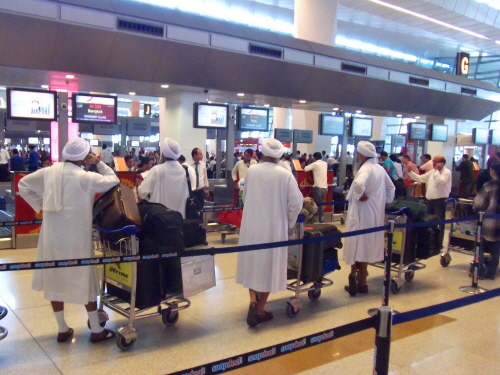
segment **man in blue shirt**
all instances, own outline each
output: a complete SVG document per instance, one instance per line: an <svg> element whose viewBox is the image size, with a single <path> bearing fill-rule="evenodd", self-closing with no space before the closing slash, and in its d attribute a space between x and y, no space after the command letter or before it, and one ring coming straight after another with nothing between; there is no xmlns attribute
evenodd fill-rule
<svg viewBox="0 0 500 375"><path fill-rule="evenodd" d="M388 153L384 151L380 152L381 159L383 162L382 166L393 180L397 179L396 174L396 172L393 161L389 158Z"/></svg>
<svg viewBox="0 0 500 375"><path fill-rule="evenodd" d="M38 168L38 164L39 156L37 151L35 150L36 146L34 145L29 145L30 153L29 152L28 167L29 171L36 171Z"/></svg>
<svg viewBox="0 0 500 375"><path fill-rule="evenodd" d="M13 155L10 160L11 164L11 171L23 171L25 170L23 158L19 156L19 154L18 150L14 148L12 151Z"/></svg>

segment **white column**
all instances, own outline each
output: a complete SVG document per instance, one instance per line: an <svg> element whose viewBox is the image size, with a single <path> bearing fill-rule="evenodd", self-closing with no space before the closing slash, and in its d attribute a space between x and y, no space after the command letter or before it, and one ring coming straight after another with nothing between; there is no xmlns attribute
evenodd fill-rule
<svg viewBox="0 0 500 375"><path fill-rule="evenodd" d="M310 41L327 45L334 45L337 28L337 0L295 0L294 21L294 37Z"/></svg>
<svg viewBox="0 0 500 375"><path fill-rule="evenodd" d="M274 114L273 123L273 128L288 129L290 129L290 115L291 109L287 108L275 107L273 109Z"/></svg>

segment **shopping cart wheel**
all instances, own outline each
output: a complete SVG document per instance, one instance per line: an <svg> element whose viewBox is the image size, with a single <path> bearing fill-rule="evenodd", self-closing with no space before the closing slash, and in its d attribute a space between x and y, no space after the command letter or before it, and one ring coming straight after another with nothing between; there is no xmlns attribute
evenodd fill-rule
<svg viewBox="0 0 500 375"><path fill-rule="evenodd" d="M225 243L226 235L227 234L223 233L221 235L221 242L224 243Z"/></svg>
<svg viewBox="0 0 500 375"><path fill-rule="evenodd" d="M298 314L300 310L298 309L296 310L292 304L288 302L287 305L286 310L287 316L291 318L295 318Z"/></svg>
<svg viewBox="0 0 500 375"><path fill-rule="evenodd" d="M342 218L341 216L340 221L343 226L345 223L345 221L343 217Z"/></svg>
<svg viewBox="0 0 500 375"><path fill-rule="evenodd" d="M412 281L414 277L415 272L414 270L414 266L410 266L409 265L408 270L412 270L404 273L405 279L408 282Z"/></svg>
<svg viewBox="0 0 500 375"><path fill-rule="evenodd" d="M179 312L177 311L173 311L169 308L162 311L162 321L165 326L171 326L175 325L179 318Z"/></svg>
<svg viewBox="0 0 500 375"><path fill-rule="evenodd" d="M451 260L451 256L447 253L445 253L441 255L440 259L440 263L442 267L446 267L450 264Z"/></svg>
<svg viewBox="0 0 500 375"><path fill-rule="evenodd" d="M319 299L321 295L321 288L317 288L319 289L316 289L308 291L308 296L311 301L315 301Z"/></svg>
<svg viewBox="0 0 500 375"><path fill-rule="evenodd" d="M397 283L395 280L391 280L391 284L390 286L391 290L394 294L398 294L401 288Z"/></svg>
<svg viewBox="0 0 500 375"><path fill-rule="evenodd" d="M109 317L107 313L103 310L98 310L98 314L100 325L101 327L105 327L106 323L109 319ZM91 329L89 320L87 320L87 325L89 329Z"/></svg>
<svg viewBox="0 0 500 375"><path fill-rule="evenodd" d="M116 336L116 343L119 348L123 351L127 351L131 349L135 344L137 340L136 339L130 340L128 343L127 341L124 336L123 336L119 333L117 333Z"/></svg>

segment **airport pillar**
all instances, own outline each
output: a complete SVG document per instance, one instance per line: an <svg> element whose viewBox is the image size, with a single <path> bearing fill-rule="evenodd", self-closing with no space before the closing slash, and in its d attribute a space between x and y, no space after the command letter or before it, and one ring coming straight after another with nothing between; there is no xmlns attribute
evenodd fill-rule
<svg viewBox="0 0 500 375"><path fill-rule="evenodd" d="M57 124L57 135L58 133L57 141L57 145L51 145L51 152L53 147L57 148L60 162L62 159L62 151L64 147L68 141L69 137L68 126L68 92L59 92L58 94L59 112L59 116Z"/></svg>
<svg viewBox="0 0 500 375"><path fill-rule="evenodd" d="M337 31L337 0L295 0L294 23L294 37L314 42L331 46L335 45L335 39Z"/></svg>

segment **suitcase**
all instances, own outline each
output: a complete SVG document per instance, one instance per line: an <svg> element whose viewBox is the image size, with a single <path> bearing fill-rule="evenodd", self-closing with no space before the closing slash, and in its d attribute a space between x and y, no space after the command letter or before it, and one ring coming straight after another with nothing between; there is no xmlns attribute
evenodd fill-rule
<svg viewBox="0 0 500 375"><path fill-rule="evenodd" d="M183 230L182 228L184 247L188 248L200 245L208 245L206 238L206 231L205 227L202 222L196 219L185 219L183 222Z"/></svg>
<svg viewBox="0 0 500 375"><path fill-rule="evenodd" d="M420 259L426 259L432 256L440 254L441 248L439 239L440 231L439 227L435 226L428 226L426 227L420 227L416 228L416 257ZM439 221L438 217L435 215L425 215L424 222Z"/></svg>
<svg viewBox="0 0 500 375"><path fill-rule="evenodd" d="M334 202L338 202L345 201L345 195L342 187L334 187L333 192L333 200ZM344 211L344 205L339 204L335 204L333 205L334 213L343 213Z"/></svg>
<svg viewBox="0 0 500 375"><path fill-rule="evenodd" d="M336 269L340 269L338 262L337 248L341 248L342 244L340 239L336 240L331 240L303 245L303 250L301 276L301 281L305 283L314 282L321 282L326 269L326 271L330 272ZM307 224L304 228L304 238L308 238L324 236L335 234L340 232L335 225L327 224ZM287 279L297 279L297 271L288 269L287 274Z"/></svg>
<svg viewBox="0 0 500 375"><path fill-rule="evenodd" d="M140 226L142 222L137 205L134 193L128 186L120 183L115 186L103 194L94 202L93 209L93 222L102 229L111 230L117 230L129 225L136 225Z"/></svg>

